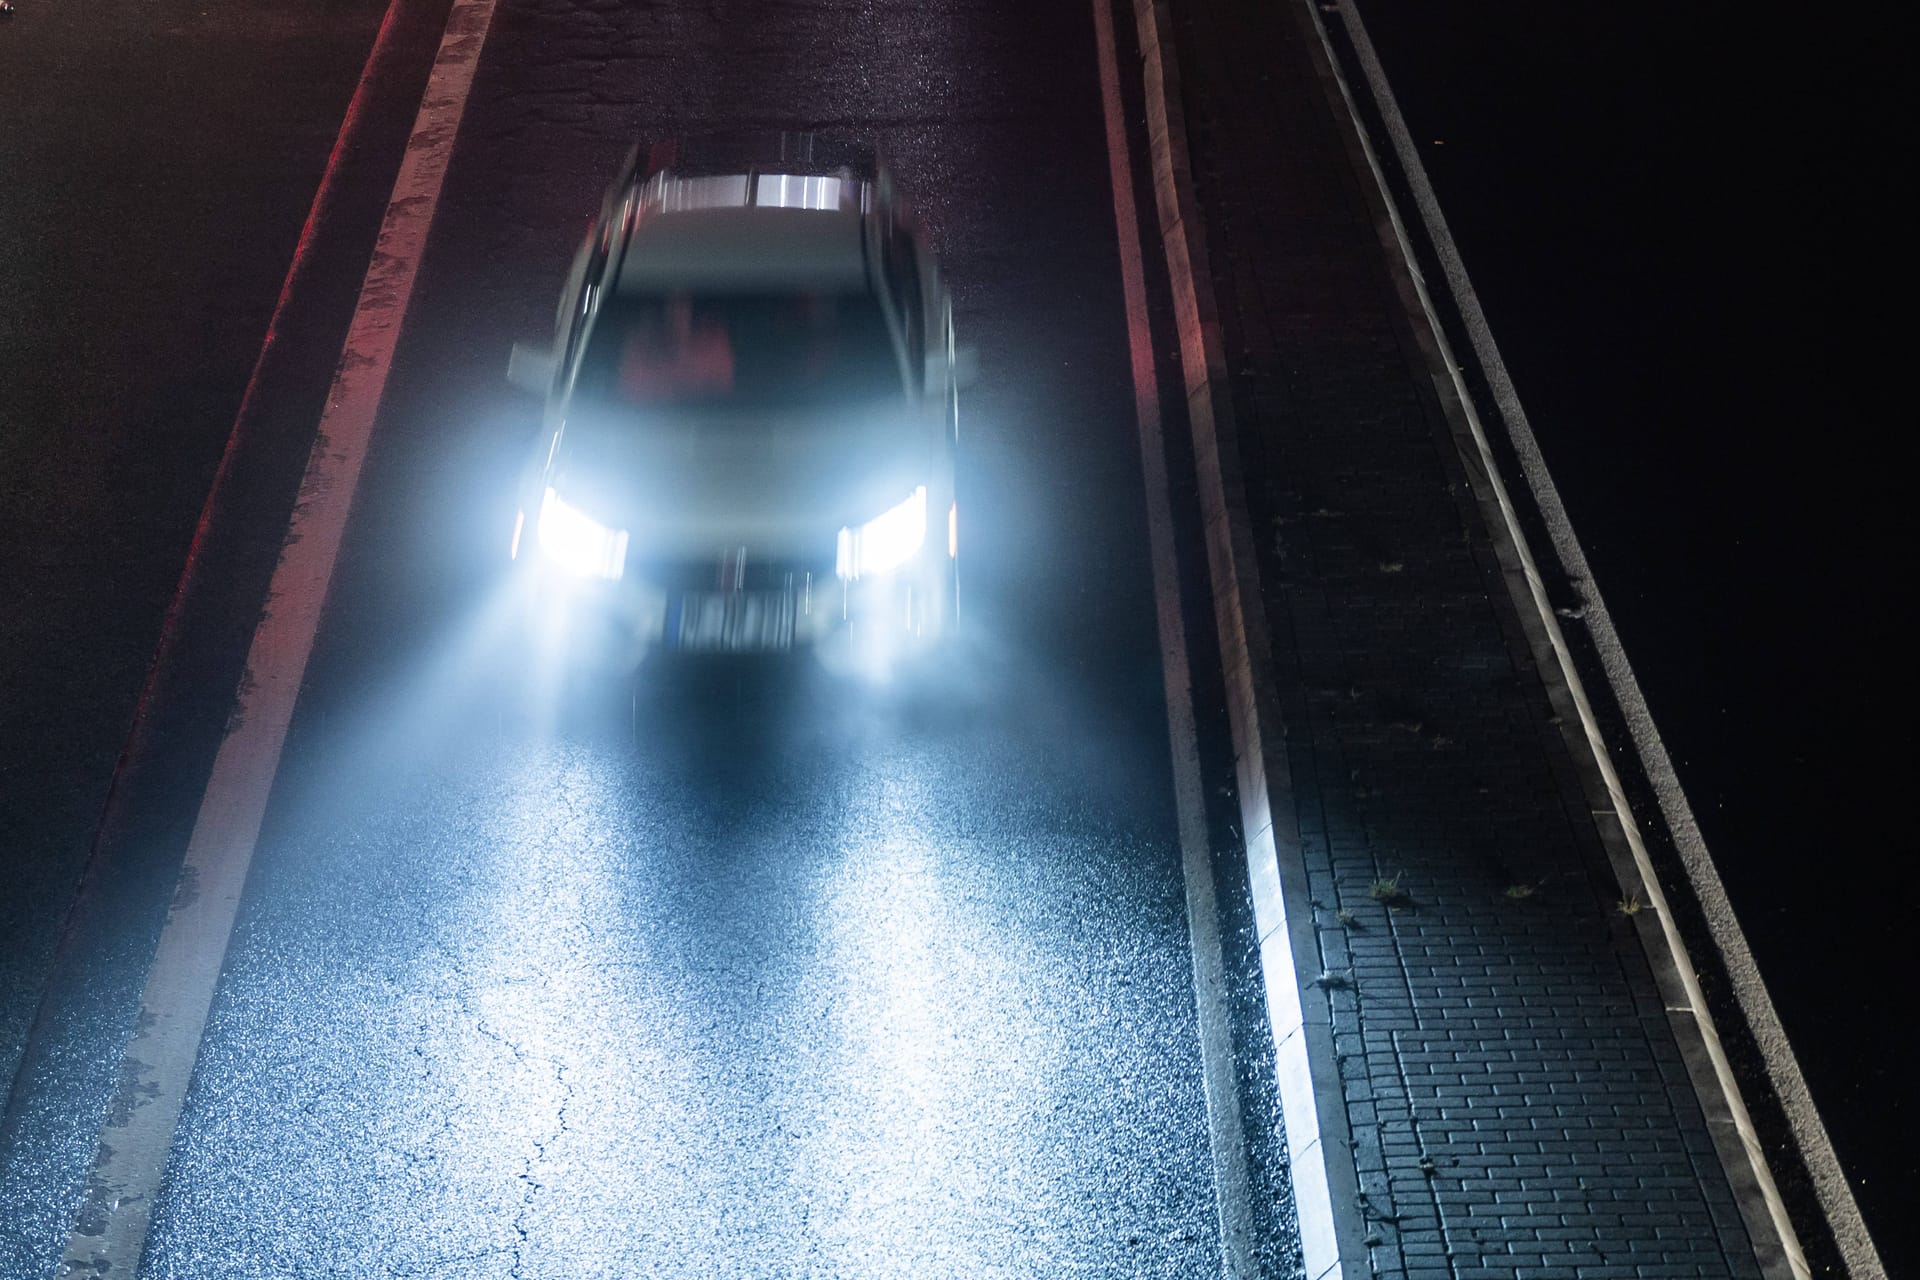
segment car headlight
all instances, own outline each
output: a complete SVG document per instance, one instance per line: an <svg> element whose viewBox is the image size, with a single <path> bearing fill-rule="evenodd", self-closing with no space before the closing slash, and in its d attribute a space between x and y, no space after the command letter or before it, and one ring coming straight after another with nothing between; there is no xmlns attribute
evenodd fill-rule
<svg viewBox="0 0 1920 1280"><path fill-rule="evenodd" d="M615 580L623 575L629 537L628 531L606 526L565 501L550 486L545 489L536 525L536 538L541 551L556 567L576 577Z"/></svg>
<svg viewBox="0 0 1920 1280"><path fill-rule="evenodd" d="M921 485L904 501L855 529L843 528L839 531L836 561L836 574L845 581L885 573L908 563L918 552L926 538L926 489Z"/></svg>

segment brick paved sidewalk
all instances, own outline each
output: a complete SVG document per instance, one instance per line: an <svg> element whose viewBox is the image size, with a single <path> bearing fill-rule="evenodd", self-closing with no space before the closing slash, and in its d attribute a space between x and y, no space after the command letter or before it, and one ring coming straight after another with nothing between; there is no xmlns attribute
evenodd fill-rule
<svg viewBox="0 0 1920 1280"><path fill-rule="evenodd" d="M1395 1276L1756 1276L1761 1273L1625 902L1390 273L1369 208L1289 0L1215 0L1172 6L1193 171L1204 223L1287 735L1286 747L1375 1274Z"/></svg>

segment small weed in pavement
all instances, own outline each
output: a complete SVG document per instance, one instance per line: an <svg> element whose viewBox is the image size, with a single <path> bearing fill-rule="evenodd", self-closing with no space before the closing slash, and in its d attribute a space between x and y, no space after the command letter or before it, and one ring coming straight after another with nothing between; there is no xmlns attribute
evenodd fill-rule
<svg viewBox="0 0 1920 1280"><path fill-rule="evenodd" d="M1410 895L1401 886L1403 872L1388 878L1376 879L1368 888L1369 897L1392 909L1404 907L1411 901Z"/></svg>

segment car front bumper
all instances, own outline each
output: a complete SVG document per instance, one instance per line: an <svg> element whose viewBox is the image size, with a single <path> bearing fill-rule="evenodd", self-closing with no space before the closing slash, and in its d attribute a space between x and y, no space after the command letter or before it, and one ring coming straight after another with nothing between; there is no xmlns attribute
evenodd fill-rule
<svg viewBox="0 0 1920 1280"><path fill-rule="evenodd" d="M892 574L848 582L836 576L831 561L823 564L776 563L738 566L633 564L618 581L581 580L536 564L524 566L525 608L537 646L544 659L617 666L634 664L655 651L721 655L773 654L837 645L880 645L893 652L929 639L924 601L929 575L918 562Z"/></svg>

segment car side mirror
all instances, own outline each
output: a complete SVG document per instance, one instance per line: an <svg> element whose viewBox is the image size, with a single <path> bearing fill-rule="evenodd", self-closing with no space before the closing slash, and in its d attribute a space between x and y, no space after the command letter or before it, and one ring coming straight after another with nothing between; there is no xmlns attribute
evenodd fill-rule
<svg viewBox="0 0 1920 1280"><path fill-rule="evenodd" d="M549 348L536 347L516 342L512 347L508 363L507 378L511 385L533 394L545 396L551 386L558 364L556 354Z"/></svg>

